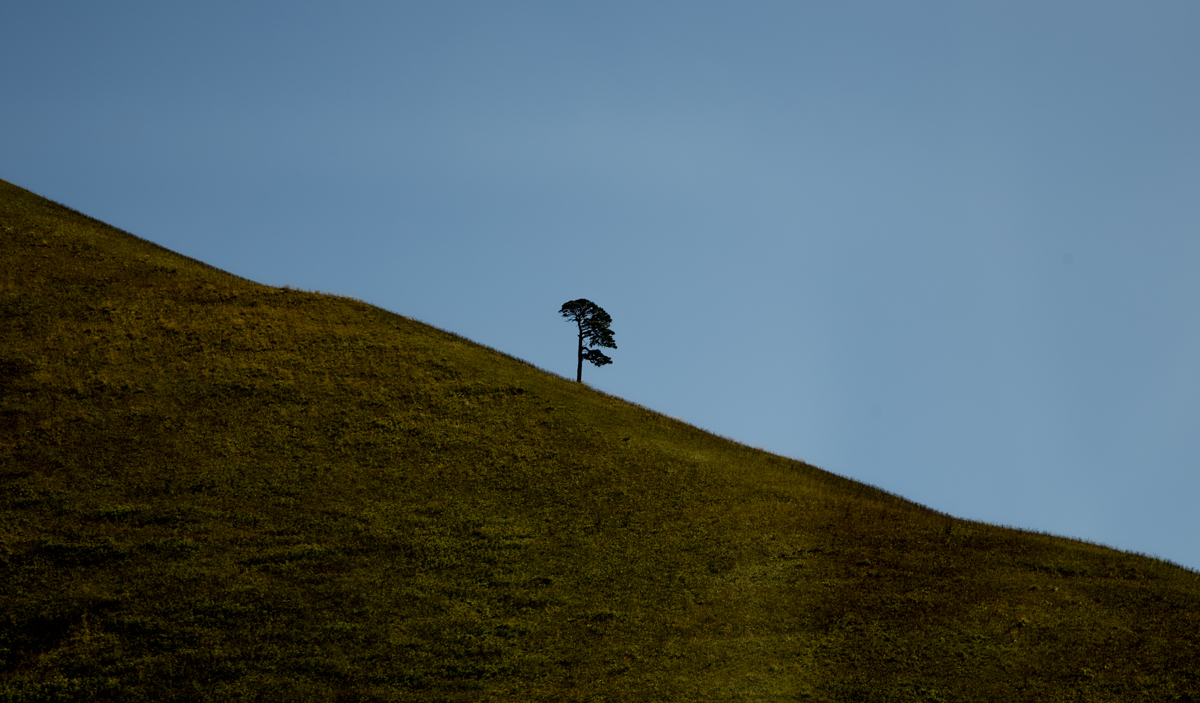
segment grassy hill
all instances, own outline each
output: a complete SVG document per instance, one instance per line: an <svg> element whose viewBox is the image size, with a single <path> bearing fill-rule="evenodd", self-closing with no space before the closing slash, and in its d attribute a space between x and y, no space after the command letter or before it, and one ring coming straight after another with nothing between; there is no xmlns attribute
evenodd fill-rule
<svg viewBox="0 0 1200 703"><path fill-rule="evenodd" d="M0 180L0 701L600 701L1200 701L1200 575L1175 565L1086 543L959 520L805 464L739 445L410 319L349 299L260 285L205 266Z"/></svg>

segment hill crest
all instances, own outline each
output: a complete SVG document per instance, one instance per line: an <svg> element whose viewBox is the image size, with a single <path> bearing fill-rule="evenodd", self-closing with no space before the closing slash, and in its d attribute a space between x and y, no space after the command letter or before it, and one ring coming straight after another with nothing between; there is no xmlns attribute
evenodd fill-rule
<svg viewBox="0 0 1200 703"><path fill-rule="evenodd" d="M959 520L805 464L746 447L544 371L449 333L353 300L260 285L179 255L0 181L0 473L2 477L0 700L198 700L265 697L322 700L1053 700L1184 700L1200 696L1200 576L1174 565L1073 540Z"/></svg>

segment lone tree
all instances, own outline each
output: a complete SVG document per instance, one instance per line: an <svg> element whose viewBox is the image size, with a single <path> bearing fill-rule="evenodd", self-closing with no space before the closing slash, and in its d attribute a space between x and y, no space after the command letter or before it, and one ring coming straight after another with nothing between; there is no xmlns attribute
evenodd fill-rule
<svg viewBox="0 0 1200 703"><path fill-rule="evenodd" d="M562 316L577 323L579 336L577 367L577 383L582 381L582 364L585 359L598 367L612 363L612 360L598 349L587 347L617 348L610 327L612 320L609 314L596 304L586 299L578 299L563 304L559 311Z"/></svg>

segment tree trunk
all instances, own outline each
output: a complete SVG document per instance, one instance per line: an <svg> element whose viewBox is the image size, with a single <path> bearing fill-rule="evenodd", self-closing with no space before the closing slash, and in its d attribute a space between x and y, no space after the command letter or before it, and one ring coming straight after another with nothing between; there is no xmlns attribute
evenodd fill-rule
<svg viewBox="0 0 1200 703"><path fill-rule="evenodd" d="M577 382L581 382L582 374L583 352L583 335L582 330L580 330L577 353Z"/></svg>

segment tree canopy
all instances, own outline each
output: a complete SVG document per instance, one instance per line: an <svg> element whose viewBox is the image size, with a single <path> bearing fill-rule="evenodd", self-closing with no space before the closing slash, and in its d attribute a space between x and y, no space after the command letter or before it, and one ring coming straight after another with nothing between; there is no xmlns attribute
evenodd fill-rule
<svg viewBox="0 0 1200 703"><path fill-rule="evenodd" d="M582 382L582 361L587 360L598 367L612 363L611 359L596 347L610 348L614 349L618 347L613 340L613 332L610 328L612 321L611 316L602 308L589 300L580 298L563 304L559 312L564 317L577 323L578 331L577 366L577 382Z"/></svg>

